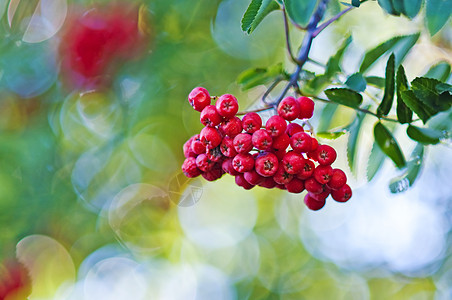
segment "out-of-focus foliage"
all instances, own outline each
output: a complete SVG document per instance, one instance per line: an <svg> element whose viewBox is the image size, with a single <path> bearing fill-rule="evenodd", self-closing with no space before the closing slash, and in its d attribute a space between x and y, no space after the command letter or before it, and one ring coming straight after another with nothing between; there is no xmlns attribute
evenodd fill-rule
<svg viewBox="0 0 452 300"><path fill-rule="evenodd" d="M325 96L356 108L372 84L382 87L387 57L374 47L394 48L397 103L424 121L394 134L402 146L414 148L405 169L396 174L384 165L382 152L364 132L372 132L373 123L358 113L358 123L349 108L317 104L316 115L326 138L334 138L340 152L338 160L345 169L348 162L357 176L347 173L357 191L347 207L333 202L316 214L305 211L301 197L262 189L242 191L228 178L212 183L181 178L182 144L202 126L185 99L194 86L206 86L214 96L233 92L244 110L264 93L270 75L287 79L284 44L282 21L274 1L254 1L256 15L243 24L240 20L250 3L238 0L210 1L157 0L133 1L0 0L0 296L13 293L20 299L30 293L30 299L408 299L446 299L452 296L451 282L450 223L446 213L450 210L450 148L441 145L432 149L429 144L445 143L450 146L450 137L443 135L451 126L451 112L438 105L434 112L425 108L425 101L434 106L450 86L438 84L434 79L447 82L450 71L450 57L440 53L451 53L450 28L442 13L432 13L433 0L424 3L427 28L437 39L427 43L426 54L421 47L411 54L407 52L421 37L406 21L383 14L376 1L360 5L361 12L340 20L327 34L331 39L314 45L313 54L328 67L320 72L314 65L305 75L307 91L321 91L344 70L350 75L347 88L331 89ZM80 16L97 11L100 19L110 16L108 8L119 3L128 9L123 15L135 15L133 29L145 36L138 52L133 43L114 57L99 57L99 72L89 73L90 81L80 76L80 70L68 69L62 54L73 41L68 26ZM283 1L292 19L304 26L317 1ZM402 159L390 136L378 124L378 142L402 166ZM120 32L109 27L118 23L92 21L88 26L114 36ZM365 21L391 24L363 35L358 25ZM365 179L367 156L360 150L372 147L371 161L379 166L367 166L370 184ZM421 62L425 59L439 64L420 79L413 79L429 71ZM413 185L407 193L394 195L387 192L388 177L394 190L399 191ZM404 6L401 13L414 19L418 9ZM246 92L233 82L240 73ZM398 67L405 56L406 80ZM126 36L107 46L120 47ZM78 47L85 47L95 39L82 40ZM349 29L353 39L342 40ZM303 36L294 32L293 39L298 42ZM422 87L436 87L427 94ZM353 57L364 57L364 61L353 61ZM241 29L252 32L250 36L241 33ZM414 146L412 139L426 146ZM329 120L319 120L322 113Z"/></svg>

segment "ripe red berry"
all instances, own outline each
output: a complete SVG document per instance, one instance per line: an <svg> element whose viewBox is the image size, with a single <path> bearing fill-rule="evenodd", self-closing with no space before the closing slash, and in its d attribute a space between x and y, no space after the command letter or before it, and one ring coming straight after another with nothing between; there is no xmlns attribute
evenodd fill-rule
<svg viewBox="0 0 452 300"><path fill-rule="evenodd" d="M293 178L289 183L285 184L285 186L288 192L295 193L301 193L304 189L304 181L301 180L296 178Z"/></svg>
<svg viewBox="0 0 452 300"><path fill-rule="evenodd" d="M311 177L312 177L313 174L315 169L315 163L308 159L304 159L302 163L303 166L302 167L300 171L297 175L297 178L303 180L305 180Z"/></svg>
<svg viewBox="0 0 452 300"><path fill-rule="evenodd" d="M311 139L311 148L310 152L316 151L317 150L319 145L317 139L316 140L313 136Z"/></svg>
<svg viewBox="0 0 452 300"><path fill-rule="evenodd" d="M279 162L280 161L284 158L284 157L286 153L286 152L285 148L284 150L278 149L274 149L270 152L274 154L275 154Z"/></svg>
<svg viewBox="0 0 452 300"><path fill-rule="evenodd" d="M191 178L193 178L198 176L203 172L197 168L196 159L193 157L188 157L188 159L187 157L182 165L182 170L185 176Z"/></svg>
<svg viewBox="0 0 452 300"><path fill-rule="evenodd" d="M206 149L205 145L203 143L200 138L200 135L198 134L194 136L190 147L193 152L197 155L203 153L205 153Z"/></svg>
<svg viewBox="0 0 452 300"><path fill-rule="evenodd" d="M224 137L220 145L220 150L221 152L224 156L232 158L236 156L237 154L233 144L233 140L231 137L225 136L227 137Z"/></svg>
<svg viewBox="0 0 452 300"><path fill-rule="evenodd" d="M200 112L207 106L211 104L211 98L208 92L205 88L201 87L195 87L190 93L188 97L188 100L195 110Z"/></svg>
<svg viewBox="0 0 452 300"><path fill-rule="evenodd" d="M293 136L294 134L300 132L304 132L304 130L302 126L296 123L289 123L287 126L286 131L286 135L287 133L289 137Z"/></svg>
<svg viewBox="0 0 452 300"><path fill-rule="evenodd" d="M277 157L273 153L267 152L260 155L256 158L255 165L256 172L260 175L265 177L269 177L274 175L277 171L279 165Z"/></svg>
<svg viewBox="0 0 452 300"><path fill-rule="evenodd" d="M222 118L218 113L214 105L208 105L201 111L200 118L200 122L205 126L214 127L218 125L219 125L222 120Z"/></svg>
<svg viewBox="0 0 452 300"><path fill-rule="evenodd" d="M324 191L320 192L322 193L316 194L310 193L312 198L313 198L318 201L324 201L330 194L331 190L329 188L325 188L324 186Z"/></svg>
<svg viewBox="0 0 452 300"><path fill-rule="evenodd" d="M273 176L273 179L276 183L284 185L288 183L292 180L294 175L290 174L284 169L283 165L279 165L279 166L276 172Z"/></svg>
<svg viewBox="0 0 452 300"><path fill-rule="evenodd" d="M201 171L206 172L212 169L214 165L214 162L210 160L209 159L206 154L201 154L196 157L196 165Z"/></svg>
<svg viewBox="0 0 452 300"><path fill-rule="evenodd" d="M201 130L200 135L200 139L201 141L207 149L212 149L220 145L222 138L219 132L216 128L209 127L205 127Z"/></svg>
<svg viewBox="0 0 452 300"><path fill-rule="evenodd" d="M312 117L313 116L314 106L314 101L307 97L301 97L297 99L298 102L300 107L300 111L299 118L302 119L308 119Z"/></svg>
<svg viewBox="0 0 452 300"><path fill-rule="evenodd" d="M279 136L280 135L284 133L287 127L287 125L286 120L281 117L277 115L274 115L267 120L266 125L266 131L273 137Z"/></svg>
<svg viewBox="0 0 452 300"><path fill-rule="evenodd" d="M224 172L219 164L215 164L213 168L207 172L202 173L203 178L207 180L208 181L214 181L220 178L221 178L224 173Z"/></svg>
<svg viewBox="0 0 452 300"><path fill-rule="evenodd" d="M337 154L335 150L331 146L327 145L319 145L316 151L317 155L317 161L318 161L320 165L330 165L336 160Z"/></svg>
<svg viewBox="0 0 452 300"><path fill-rule="evenodd" d="M191 157L195 157L198 155L192 151L191 146L193 140L195 136L191 136L190 139L185 142L183 146L183 150L185 158Z"/></svg>
<svg viewBox="0 0 452 300"><path fill-rule="evenodd" d="M242 119L242 124L243 130L247 131L246 132L251 134L258 130L262 127L262 120L260 116L256 113L255 112L251 112L246 114L245 114L243 118Z"/></svg>
<svg viewBox="0 0 452 300"><path fill-rule="evenodd" d="M315 211L319 210L324 207L324 206L326 202L325 200L318 200L314 199L310 193L308 193L305 195L304 202L308 208L309 209Z"/></svg>
<svg viewBox="0 0 452 300"><path fill-rule="evenodd" d="M252 189L255 186L246 181L243 174L240 174L235 176L235 181L238 186L242 187L246 190Z"/></svg>
<svg viewBox="0 0 452 300"><path fill-rule="evenodd" d="M310 192L314 194L319 194L323 192L324 190L323 186L312 177L306 179L304 185L305 183L305 189Z"/></svg>
<svg viewBox="0 0 452 300"><path fill-rule="evenodd" d="M238 107L239 108L237 99L232 95L228 94L227 94L220 96L215 105L218 112L221 116L228 118L235 116L238 111Z"/></svg>
<svg viewBox="0 0 452 300"><path fill-rule="evenodd" d="M346 174L340 169L333 169L331 180L328 182L327 186L332 189L335 190L340 189L345 183L346 185L347 179Z"/></svg>
<svg viewBox="0 0 452 300"><path fill-rule="evenodd" d="M259 184L266 179L266 178L260 175L253 169L253 170L248 171L243 173L244 177L246 181L253 185L257 185Z"/></svg>
<svg viewBox="0 0 452 300"><path fill-rule="evenodd" d="M273 140L269 133L263 129L259 129L252 134L252 142L253 146L260 150L268 150L272 146Z"/></svg>
<svg viewBox="0 0 452 300"><path fill-rule="evenodd" d="M345 202L349 200L351 198L352 194L351 188L350 188L348 184L344 184L340 189L336 190L332 190L331 193L333 199L339 202Z"/></svg>
<svg viewBox="0 0 452 300"><path fill-rule="evenodd" d="M253 147L252 141L252 137L250 134L246 133L241 133L234 137L233 143L234 147L238 154L239 153L245 153L250 151Z"/></svg>
<svg viewBox="0 0 452 300"><path fill-rule="evenodd" d="M314 177L320 184L324 184L328 183L331 179L333 175L333 170L331 166L329 165L320 165L316 167L314 171Z"/></svg>
<svg viewBox="0 0 452 300"><path fill-rule="evenodd" d="M302 153L309 152L312 146L311 137L307 133L303 132L299 132L295 134L291 137L291 139L290 144L293 150L299 153Z"/></svg>
<svg viewBox="0 0 452 300"><path fill-rule="evenodd" d="M226 135L233 138L234 137L238 134L242 132L242 125L241 121L238 117L234 116L234 117L227 119L223 120L223 121L220 126L220 131L221 129L224 133Z"/></svg>
<svg viewBox="0 0 452 300"><path fill-rule="evenodd" d="M228 158L223 161L222 166L223 171L224 171L229 174L233 176L235 176L242 173L236 171L233 167L233 160L232 158Z"/></svg>
<svg viewBox="0 0 452 300"><path fill-rule="evenodd" d="M261 186L259 187L265 187L263 188L271 189L277 186L277 184L273 179L272 177L265 177L264 181L263 181L257 185Z"/></svg>
<svg viewBox="0 0 452 300"><path fill-rule="evenodd" d="M290 137L285 133L273 138L272 147L273 149L282 150L286 150L290 143Z"/></svg>
<svg viewBox="0 0 452 300"><path fill-rule="evenodd" d="M291 97L285 97L279 104L277 109L278 115L285 119L286 120L290 121L294 120L299 117L300 111L299 103L298 102L295 98Z"/></svg>
<svg viewBox="0 0 452 300"><path fill-rule="evenodd" d="M235 170L241 173L243 173L252 170L254 166L254 159L252 155L248 153L238 153L233 159L233 166Z"/></svg>
<svg viewBox="0 0 452 300"><path fill-rule="evenodd" d="M222 154L220 148L220 146L217 147L212 149L208 149L208 150L206 153L208 159L214 162L220 162L225 158Z"/></svg>
<svg viewBox="0 0 452 300"><path fill-rule="evenodd" d="M289 151L291 152L286 153L282 160L282 165L287 173L292 174L298 174L301 170L303 167L304 159L302 155L297 153L293 151Z"/></svg>

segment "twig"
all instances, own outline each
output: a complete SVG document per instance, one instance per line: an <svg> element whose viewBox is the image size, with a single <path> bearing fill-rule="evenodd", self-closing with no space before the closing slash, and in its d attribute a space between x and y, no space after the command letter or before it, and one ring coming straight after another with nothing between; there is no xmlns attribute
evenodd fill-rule
<svg viewBox="0 0 452 300"><path fill-rule="evenodd" d="M262 102L266 105L270 104L266 102L266 99L271 92L284 78L283 76L277 76L274 81L266 91L263 95L261 99Z"/></svg>
<svg viewBox="0 0 452 300"><path fill-rule="evenodd" d="M289 29L286 11L285 8L285 6L282 7L282 8L284 23L285 35L286 43L286 47L288 52L291 59L294 63L298 64L298 62L294 55L293 54L291 47L290 38Z"/></svg>
<svg viewBox="0 0 452 300"><path fill-rule="evenodd" d="M273 109L276 107L272 105L270 106L269 106L253 110L241 111L236 113L238 114L235 115L244 115L251 112L256 112L256 113L268 110Z"/></svg>
<svg viewBox="0 0 452 300"><path fill-rule="evenodd" d="M344 10L338 13L338 14L327 21L325 22L317 28L313 35L315 37L328 26L332 23L337 20L343 15L349 11L355 7L353 7L351 6Z"/></svg>

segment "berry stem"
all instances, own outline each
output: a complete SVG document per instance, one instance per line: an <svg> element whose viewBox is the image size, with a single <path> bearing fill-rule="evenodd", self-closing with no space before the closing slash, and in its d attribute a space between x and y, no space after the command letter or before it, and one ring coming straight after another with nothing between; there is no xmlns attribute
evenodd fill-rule
<svg viewBox="0 0 452 300"><path fill-rule="evenodd" d="M267 106L262 108L252 110L242 111L237 112L236 116L237 115L244 115L248 113L255 112L257 113L260 112L272 109L276 109L275 108L272 104L271 106Z"/></svg>

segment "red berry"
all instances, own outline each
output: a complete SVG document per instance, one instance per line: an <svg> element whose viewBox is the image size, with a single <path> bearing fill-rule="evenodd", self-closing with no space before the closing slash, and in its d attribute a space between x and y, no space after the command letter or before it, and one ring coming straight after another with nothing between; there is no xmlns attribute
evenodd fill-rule
<svg viewBox="0 0 452 300"><path fill-rule="evenodd" d="M253 185L257 185L266 179L266 178L260 175L253 169L253 170L248 171L243 174L246 181Z"/></svg>
<svg viewBox="0 0 452 300"><path fill-rule="evenodd" d="M300 132L304 132L304 130L302 126L296 123L289 123L287 126L286 130L286 134L290 137L292 136L296 133Z"/></svg>
<svg viewBox="0 0 452 300"><path fill-rule="evenodd" d="M200 135L200 139L206 148L207 149L212 149L220 145L220 144L222 140L221 134L219 132L216 128L209 127L205 127L201 130Z"/></svg>
<svg viewBox="0 0 452 300"><path fill-rule="evenodd" d="M256 113L255 112L251 112L246 114L245 114L243 118L242 119L242 124L243 130L247 131L246 132L251 134L258 130L262 127L262 120L260 116Z"/></svg>
<svg viewBox="0 0 452 300"><path fill-rule="evenodd" d="M314 106L314 101L307 97L301 97L297 99L298 102L300 107L300 111L299 118L302 119L308 119L312 117L313 116Z"/></svg>
<svg viewBox="0 0 452 300"><path fill-rule="evenodd" d="M312 139L307 133L303 132L299 132L295 134L291 137L291 139L290 144L293 150L299 153L302 153L309 152L311 148L312 144L311 139Z"/></svg>
<svg viewBox="0 0 452 300"><path fill-rule="evenodd" d="M352 192L350 187L348 184L344 184L340 189L336 190L332 190L331 193L333 199L339 202L344 202L348 201L351 197L352 196Z"/></svg>
<svg viewBox="0 0 452 300"><path fill-rule="evenodd" d="M333 170L331 166L329 165L320 165L316 167L314 171L314 177L320 184L324 184L328 183L331 179L333 175Z"/></svg>
<svg viewBox="0 0 452 300"><path fill-rule="evenodd" d="M228 158L223 161L222 166L223 171L224 171L229 174L233 176L235 176L242 173L237 172L233 167L233 160L232 158Z"/></svg>
<svg viewBox="0 0 452 300"><path fill-rule="evenodd" d="M277 186L277 183L274 181L272 177L265 177L264 181L263 181L260 183L258 185L265 188L271 189Z"/></svg>
<svg viewBox="0 0 452 300"><path fill-rule="evenodd" d="M286 150L290 143L290 139L288 135L285 133L284 133L279 136L273 138L272 147L273 149L282 150Z"/></svg>
<svg viewBox="0 0 452 300"><path fill-rule="evenodd" d="M317 161L318 161L320 165L330 165L336 160L337 154L335 150L331 146L327 145L319 145L316 151L317 153Z"/></svg>
<svg viewBox="0 0 452 300"><path fill-rule="evenodd" d="M259 129L252 134L252 142L253 146L260 150L268 150L272 146L273 140L269 133L263 129Z"/></svg>
<svg viewBox="0 0 452 300"><path fill-rule="evenodd" d="M205 126L214 127L218 125L219 125L222 120L222 118L218 113L214 105L207 105L202 111L200 115L200 122Z"/></svg>
<svg viewBox="0 0 452 300"><path fill-rule="evenodd" d="M288 192L295 193L301 193L304 189L304 181L301 180L296 178L293 178L289 183L285 184L285 186Z"/></svg>
<svg viewBox="0 0 452 300"><path fill-rule="evenodd" d="M227 94L220 96L215 105L218 112L221 116L228 118L235 116L238 111L238 107L239 108L237 99L232 95L228 94Z"/></svg>
<svg viewBox="0 0 452 300"><path fill-rule="evenodd" d="M302 155L292 151L291 151L287 153L286 153L282 160L282 164L286 172L290 174L296 174L300 172L303 167L303 165L304 159Z"/></svg>
<svg viewBox="0 0 452 300"><path fill-rule="evenodd" d="M288 173L284 168L283 165L279 165L279 166L276 173L273 176L274 181L279 184L283 184L282 185L289 183L293 178L293 175Z"/></svg>
<svg viewBox="0 0 452 300"><path fill-rule="evenodd" d="M313 198L318 201L324 201L330 194L331 190L326 188L325 190L324 188L324 191L318 194L316 194L310 193L312 198Z"/></svg>
<svg viewBox="0 0 452 300"><path fill-rule="evenodd" d="M215 164L213 168L207 172L201 174L205 180L206 179L208 181L214 181L220 178L221 178L224 173L224 172L219 164Z"/></svg>
<svg viewBox="0 0 452 300"><path fill-rule="evenodd" d="M252 185L248 182L245 179L243 174L240 174L235 176L235 181L237 185L242 187L246 190L252 189L255 186L253 185Z"/></svg>
<svg viewBox="0 0 452 300"><path fill-rule="evenodd" d="M287 125L286 120L281 117L277 115L273 115L275 116L270 117L266 123L266 131L273 137L279 136L280 135L284 133L287 127Z"/></svg>
<svg viewBox="0 0 452 300"><path fill-rule="evenodd" d="M302 180L306 180L307 179L313 175L315 168L315 163L308 159L304 159L302 163L303 166L302 167L301 171L297 174L297 178Z"/></svg>
<svg viewBox="0 0 452 300"><path fill-rule="evenodd" d="M252 170L254 166L254 159L252 155L248 153L238 153L233 159L233 166L235 170L241 173L243 173Z"/></svg>
<svg viewBox="0 0 452 300"><path fill-rule="evenodd" d="M310 152L315 151L317 150L319 145L317 139L316 140L313 136L311 139L311 148Z"/></svg>
<svg viewBox="0 0 452 300"><path fill-rule="evenodd" d="M285 148L284 150L280 149L274 149L270 152L274 154L275 154L279 162L280 161L284 158L284 157L286 153L286 152Z"/></svg>
<svg viewBox="0 0 452 300"><path fill-rule="evenodd" d="M242 126L241 121L238 117L234 117L227 119L223 120L223 121L220 126L220 128L224 133L226 135L230 137L234 137L242 131Z"/></svg>
<svg viewBox="0 0 452 300"><path fill-rule="evenodd" d="M279 165L277 157L273 153L267 152L260 155L256 158L255 165L256 172L260 175L265 177L269 177L274 175L277 171Z"/></svg>
<svg viewBox="0 0 452 300"><path fill-rule="evenodd" d="M190 93L188 97L188 100L195 110L200 112L207 106L211 104L211 98L208 92L205 88L201 87L195 87Z"/></svg>
<svg viewBox="0 0 452 300"><path fill-rule="evenodd" d="M187 157L182 165L182 170L186 177L193 178L198 176L203 172L197 168L196 159L193 157L189 157L188 159Z"/></svg>
<svg viewBox="0 0 452 300"><path fill-rule="evenodd" d="M191 149L194 153L198 155L198 154L205 153L206 149L206 147L201 140L199 134L198 134L196 135L195 135L192 141L191 145Z"/></svg>
<svg viewBox="0 0 452 300"><path fill-rule="evenodd" d="M233 143L234 147L238 154L239 153L244 153L248 152L253 149L252 139L251 135L246 133L241 133L234 137Z"/></svg>
<svg viewBox="0 0 452 300"><path fill-rule="evenodd" d="M338 190L339 189L345 184L346 184L347 180L346 174L340 169L333 169L332 176L330 180L327 185L330 188L334 190Z"/></svg>
<svg viewBox="0 0 452 300"><path fill-rule="evenodd" d="M208 149L208 150L206 153L208 159L214 162L219 162L223 160L224 158L224 157L221 152L220 147L220 146L217 147L212 149Z"/></svg>
<svg viewBox="0 0 452 300"><path fill-rule="evenodd" d="M237 153L234 147L233 143L233 139L231 137L225 136L227 137L224 137L220 145L220 150L221 152L224 156L233 158L234 157L238 154Z"/></svg>
<svg viewBox="0 0 452 300"><path fill-rule="evenodd" d="M314 199L310 193L307 193L304 199L304 202L309 209L315 211L319 210L325 205L326 201L324 200L318 200Z"/></svg>
<svg viewBox="0 0 452 300"><path fill-rule="evenodd" d="M191 146L193 140L195 136L192 136L190 139L185 142L183 146L183 150L185 158L192 157L196 157L197 154L192 151Z"/></svg>
<svg viewBox="0 0 452 300"><path fill-rule="evenodd" d="M209 171L213 168L214 164L214 162L210 160L206 154L201 154L196 157L196 164L199 169L204 172L208 172Z"/></svg>
<svg viewBox="0 0 452 300"><path fill-rule="evenodd" d="M290 121L294 120L299 117L300 111L300 109L299 104L295 98L291 97L285 97L279 104L277 109L278 115L285 119L286 120Z"/></svg>
<svg viewBox="0 0 452 300"><path fill-rule="evenodd" d="M305 189L310 192L314 194L319 194L323 192L324 190L323 186L312 177L311 177L305 180Z"/></svg>

